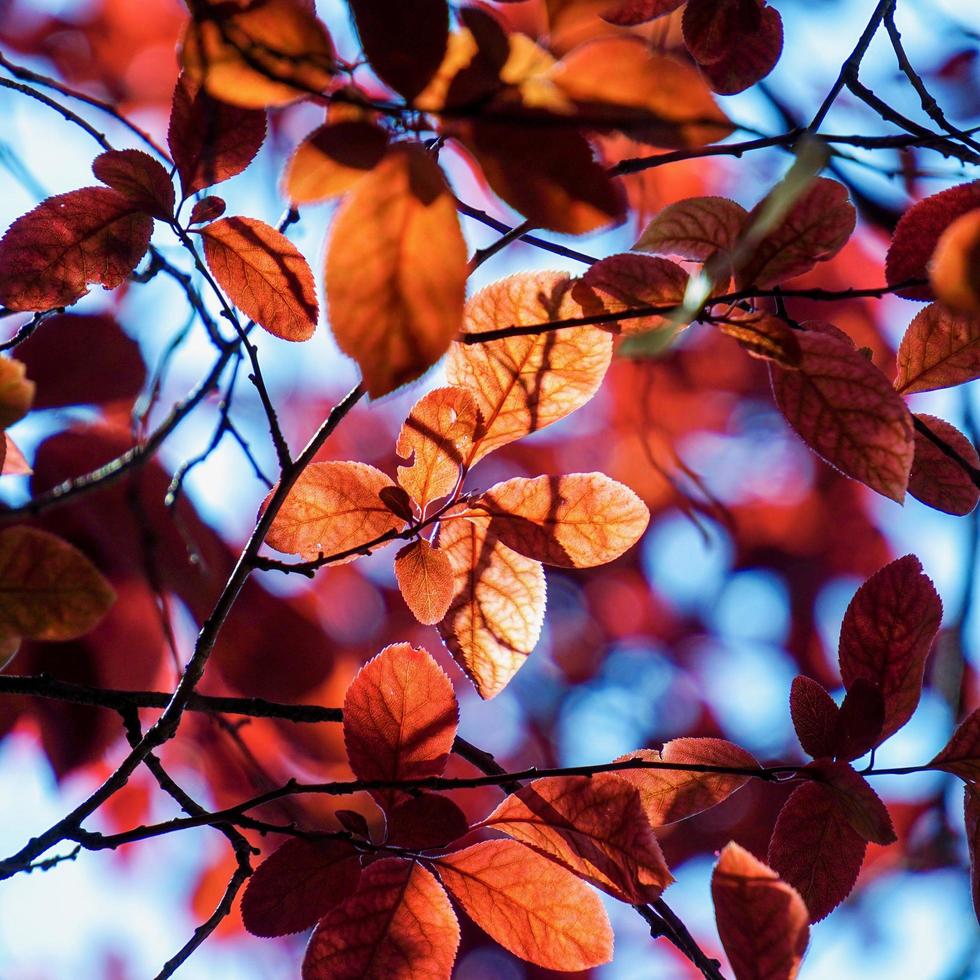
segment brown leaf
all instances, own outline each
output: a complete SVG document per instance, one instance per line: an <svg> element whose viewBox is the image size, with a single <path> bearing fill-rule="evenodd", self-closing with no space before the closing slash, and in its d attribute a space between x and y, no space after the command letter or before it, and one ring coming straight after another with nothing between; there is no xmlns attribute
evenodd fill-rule
<svg viewBox="0 0 980 980"><path fill-rule="evenodd" d="M425 538L418 538L399 551L395 559L394 570L402 596L415 617L424 625L432 625L443 619L453 597L455 583L452 566L449 559L441 549L434 549Z"/></svg>
<svg viewBox="0 0 980 980"><path fill-rule="evenodd" d="M92 168L95 177L124 196L134 205L152 215L165 221L172 218L175 204L175 192L170 176L161 164L148 154L135 149L105 151L93 161Z"/></svg>
<svg viewBox="0 0 980 980"><path fill-rule="evenodd" d="M927 436L916 429L915 436L915 453L909 479L908 492L927 505L943 512L959 516L971 513L980 499L980 491L964 468ZM970 440L950 423L931 415L915 414L916 418L971 466L980 470L980 457Z"/></svg>
<svg viewBox="0 0 980 980"><path fill-rule="evenodd" d="M914 318L903 336L897 355L896 390L903 394L946 388L965 383L980 377L980 314L954 312L935 302L922 310Z"/></svg>
<svg viewBox="0 0 980 980"><path fill-rule="evenodd" d="M781 319L758 311L742 313L735 309L723 320L715 322L721 332L734 338L751 356L774 362L782 367L792 369L799 368L804 358L798 334Z"/></svg>
<svg viewBox="0 0 980 980"><path fill-rule="evenodd" d="M226 211L226 203L220 196L206 196L194 204L188 220L188 225L207 223L219 218Z"/></svg>
<svg viewBox="0 0 980 980"><path fill-rule="evenodd" d="M640 251L678 256L682 258L702 262L718 251L732 251L749 214L734 201L720 197L702 197L684 199L668 205L652 218L633 248Z"/></svg>

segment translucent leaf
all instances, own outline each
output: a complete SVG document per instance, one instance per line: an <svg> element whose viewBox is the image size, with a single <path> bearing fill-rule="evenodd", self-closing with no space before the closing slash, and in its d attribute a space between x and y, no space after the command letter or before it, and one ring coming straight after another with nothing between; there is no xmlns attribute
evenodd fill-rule
<svg viewBox="0 0 980 980"><path fill-rule="evenodd" d="M433 548L427 540L419 538L400 550L395 559L394 570L402 596L415 617L423 624L430 625L437 623L445 616L453 596L455 582L452 566L449 559L442 550Z"/></svg>
<svg viewBox="0 0 980 980"><path fill-rule="evenodd" d="M162 220L167 220L172 217L175 204L175 191L169 175L162 165L147 153L134 149L108 151L99 155L93 162L92 169L95 177L127 198L133 205Z"/></svg>
<svg viewBox="0 0 980 980"><path fill-rule="evenodd" d="M684 199L668 205L653 217L634 246L636 250L658 254L668 254L695 261L704 261L717 251L732 251L748 216L746 210L732 200L720 197L701 197Z"/></svg>
<svg viewBox="0 0 980 980"><path fill-rule="evenodd" d="M959 516L972 512L980 499L980 491L964 468L924 434L915 430L915 452L907 492L927 505L943 512ZM980 470L980 457L970 440L950 423L931 415L917 414L916 418L971 466Z"/></svg>
<svg viewBox="0 0 980 980"><path fill-rule="evenodd" d="M888 810L866 780L846 762L832 762L828 760L820 760L807 766L805 771L812 774L822 783L830 787L836 797L840 810L853 829L866 841L882 845L894 843L896 838Z"/></svg>
<svg viewBox="0 0 980 980"><path fill-rule="evenodd" d="M36 388L35 383L26 377L26 365L22 361L5 356L0 358L0 429L6 429L25 416L33 404Z"/></svg>
<svg viewBox="0 0 980 980"><path fill-rule="evenodd" d="M980 314L980 201L978 207L954 220L940 236L929 264L930 281L938 299L950 308Z"/></svg>
<svg viewBox="0 0 980 980"><path fill-rule="evenodd" d="M795 731L803 749L813 758L833 757L837 754L838 742L838 724L839 708L825 688L816 681L800 674L793 681L790 694L790 711Z"/></svg>
<svg viewBox="0 0 980 980"><path fill-rule="evenodd" d="M907 394L956 386L980 377L980 314L954 312L935 302L921 310L914 318L903 336L897 355L897 373L894 386L900 393Z"/></svg>
<svg viewBox="0 0 980 980"><path fill-rule="evenodd" d="M980 709L976 709L956 729L947 744L933 759L929 764L930 768L941 769L955 774L968 781L977 781L980 777Z"/></svg>

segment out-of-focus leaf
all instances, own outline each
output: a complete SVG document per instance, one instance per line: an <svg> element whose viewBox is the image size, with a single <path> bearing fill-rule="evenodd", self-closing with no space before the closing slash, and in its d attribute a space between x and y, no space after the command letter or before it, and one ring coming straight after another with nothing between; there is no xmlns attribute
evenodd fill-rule
<svg viewBox="0 0 980 980"><path fill-rule="evenodd" d="M35 397L36 383L27 377L27 362L5 356L0 358L0 429L6 429L24 417L30 409Z"/></svg>
<svg viewBox="0 0 980 980"><path fill-rule="evenodd" d="M978 207L954 220L940 236L929 264L930 281L938 299L949 307L976 314L980 312L980 200Z"/></svg>

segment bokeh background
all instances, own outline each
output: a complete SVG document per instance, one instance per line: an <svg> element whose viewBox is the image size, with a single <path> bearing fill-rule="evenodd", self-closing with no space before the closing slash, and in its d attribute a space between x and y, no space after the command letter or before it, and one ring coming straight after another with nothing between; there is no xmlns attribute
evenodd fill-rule
<svg viewBox="0 0 980 980"><path fill-rule="evenodd" d="M946 742L958 711L978 704L977 519L947 517L910 499L902 508L839 476L809 453L773 410L765 368L708 328L691 328L671 352L652 362L617 361L595 400L564 422L494 455L470 476L475 487L514 475L602 470L641 492L655 516L641 545L612 565L582 573L548 569L548 609L542 642L510 686L492 702L482 704L446 654L434 630L413 623L395 589L390 550L301 582L264 574L211 669L205 688L338 705L356 667L393 639L422 643L446 665L462 701L462 734L510 765L591 763L688 733L732 738L765 761L801 759L787 712L790 682L801 671L839 690L835 648L842 614L858 583L895 555L916 552L943 597L944 625L916 716L877 755L882 766L924 763ZM188 545L219 571L246 537L265 489L233 438L227 437L188 476L178 525L159 506L170 473L206 449L220 411L212 398L166 442L156 466L129 493L52 512L49 524L96 555L135 614L114 616L92 641L29 649L10 667L112 686L168 688L175 673L146 569L161 563L164 601L179 657L185 657L211 592L187 557ZM6 980L151 977L212 908L231 869L224 838L207 828L69 862L0 886L0 976ZM111 295L97 289L74 309L84 317L43 328L36 337L40 405L12 433L35 465L34 488L50 484L125 444L132 412L146 409L146 391L160 381L149 425L203 376L215 355L199 325L189 328L184 294L162 276ZM980 976L980 941L965 869L961 786L954 777L931 773L875 780L899 830L899 844L870 849L858 889L813 935L802 976L945 980ZM176 70L174 46L185 12L177 0L0 0L0 48L14 60L109 99L162 139ZM0 715L0 851L10 853L85 796L122 756L117 720L101 711L4 699ZM255 723L234 731L195 716L165 756L175 775L203 802L217 807L283 776L343 776L344 758L338 730ZM872 0L773 0L786 25L784 58L762 85L721 102L734 121L771 134L812 115L868 18ZM910 201L969 177L937 154L854 151L834 164L860 209L859 232L841 255L799 282L831 288L880 285L889 229ZM96 143L41 104L0 88L0 227L52 194L89 184ZM711 811L665 830L661 840L678 881L666 896L706 949L719 954L708 887L714 851L733 838L762 854L784 792L759 783ZM978 122L980 8L962 0L899 0L897 19L910 56L950 116L964 126ZM750 207L781 176L792 158L775 149L653 169L630 187L636 211L630 225L568 244L600 257L630 247L645 216L681 196L723 193ZM303 347L257 336L264 369L293 444L298 446L357 375L323 327ZM266 145L252 168L218 189L233 212L277 222L285 207L278 185L285 156L322 119L320 110L302 105L275 113ZM265 941L245 935L236 912L180 972L186 978L278 978L296 974L303 940ZM326 447L325 458L361 459L394 472L393 437L416 397L442 380L438 369L411 389L355 412ZM887 367L917 304L892 299L794 307L797 317L832 320ZM617 939L615 960L594 975L617 980L689 977L692 970L629 909L608 901ZM171 815L173 807L140 775L91 825L108 831ZM473 928L466 932L456 975L467 980L545 975L490 947ZM863 60L862 80L913 119L922 113L882 37ZM242 370L231 414L266 473L275 473L260 408ZM980 399L967 389L914 396L914 410L937 414L976 436ZM517 243L480 268L474 287L521 270L583 266ZM319 272L332 206L307 207L290 234ZM488 195L464 160L444 154L459 198L512 223L516 218ZM107 521L134 500L151 513L144 526L169 527L155 551L137 532L108 541ZM889 128L844 95L823 126L832 133L886 133ZM356 50L344 3L317 3L342 54ZM118 146L136 145L114 120L72 103ZM5 477L0 492L8 503L27 499L29 479ZM609 161L650 151L621 139L602 144ZM186 256L159 225L154 242L179 265ZM473 247L491 242L495 233L468 219L464 228ZM474 818L488 809L494 796L470 794L462 801ZM509 10L534 22L535 0ZM3 338L24 321L0 320Z"/></svg>

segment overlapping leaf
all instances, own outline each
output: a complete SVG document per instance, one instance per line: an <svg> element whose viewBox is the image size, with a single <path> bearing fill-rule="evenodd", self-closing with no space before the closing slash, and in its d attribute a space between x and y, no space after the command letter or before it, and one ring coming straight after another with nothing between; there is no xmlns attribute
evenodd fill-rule
<svg viewBox="0 0 980 980"><path fill-rule="evenodd" d="M93 161L92 168L95 177L124 196L136 207L162 220L167 220L172 217L175 204L175 191L169 175L162 165L148 154L136 149L106 151Z"/></svg>
<svg viewBox="0 0 980 980"><path fill-rule="evenodd" d="M432 793L423 793L403 800L387 812L387 844L417 850L440 849L450 845L467 833L468 823L466 816L452 800L445 796Z"/></svg>
<svg viewBox="0 0 980 980"><path fill-rule="evenodd" d="M897 356L896 390L904 394L944 388L966 383L980 376L980 314L955 312L937 303L920 311L912 321L902 339Z"/></svg>
<svg viewBox="0 0 980 980"><path fill-rule="evenodd" d="M810 764L804 771L833 791L840 811L853 829L866 841L883 845L891 844L897 839L886 807L864 778L847 763L822 760Z"/></svg>
<svg viewBox="0 0 980 980"><path fill-rule="evenodd" d="M668 205L652 218L633 247L637 250L659 254L667 254L702 262L718 251L731 252L749 215L744 208L730 199L719 197L686 198Z"/></svg>
<svg viewBox="0 0 980 980"><path fill-rule="evenodd" d="M947 744L929 764L931 768L942 769L956 774L965 780L972 781L980 780L980 708L973 712L958 726Z"/></svg>
<svg viewBox="0 0 980 980"><path fill-rule="evenodd" d="M940 236L929 264L930 281L938 299L951 308L980 314L980 200L977 207L955 219Z"/></svg>
<svg viewBox="0 0 980 980"><path fill-rule="evenodd" d="M790 711L795 731L803 749L813 758L833 757L837 754L838 742L839 708L825 688L816 681L800 674L793 681L790 694Z"/></svg>
<svg viewBox="0 0 980 980"><path fill-rule="evenodd" d="M970 513L980 500L980 491L962 465L926 435L917 430L915 434L915 453L909 479L908 492L927 505L944 512L960 516ZM950 423L931 415L918 414L914 417L971 467L980 471L980 457L970 440Z"/></svg>
<svg viewBox="0 0 980 980"><path fill-rule="evenodd" d="M0 429L5 429L17 422L27 414L34 400L36 385L26 377L27 365L21 361L7 356L0 358Z"/></svg>
<svg viewBox="0 0 980 980"><path fill-rule="evenodd" d="M444 551L434 548L425 538L419 538L406 546L396 555L394 568L400 591L406 603L419 622L426 625L432 625L443 619L453 598L455 581L452 565Z"/></svg>
<svg viewBox="0 0 980 980"><path fill-rule="evenodd" d="M716 323L720 331L734 338L751 356L775 362L782 367L793 369L800 367L803 357L803 353L797 332L780 319L758 311L744 312L735 310Z"/></svg>

